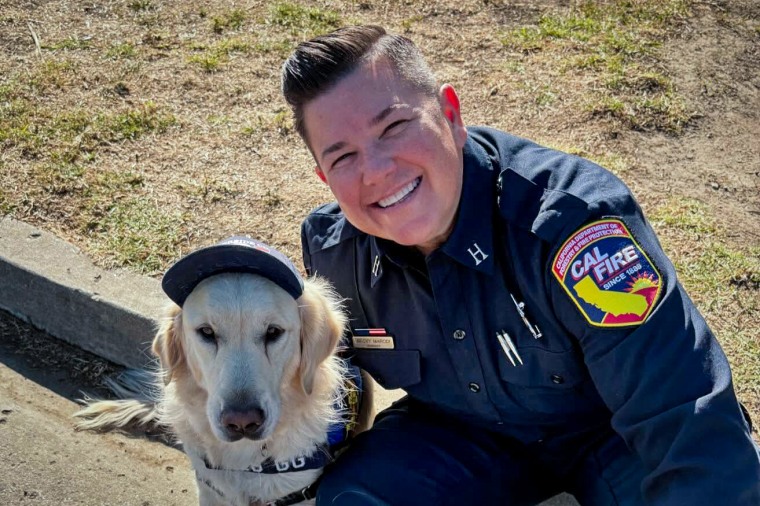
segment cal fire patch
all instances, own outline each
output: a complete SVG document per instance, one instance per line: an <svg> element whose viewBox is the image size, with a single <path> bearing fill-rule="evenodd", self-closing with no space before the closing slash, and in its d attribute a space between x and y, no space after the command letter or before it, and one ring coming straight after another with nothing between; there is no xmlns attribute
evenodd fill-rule
<svg viewBox="0 0 760 506"><path fill-rule="evenodd" d="M659 297L661 290L661 278L659 273L623 223L616 219L605 219L585 225L563 244L553 262L552 272L591 325L603 327L612 327L638 325L645 321Z"/></svg>

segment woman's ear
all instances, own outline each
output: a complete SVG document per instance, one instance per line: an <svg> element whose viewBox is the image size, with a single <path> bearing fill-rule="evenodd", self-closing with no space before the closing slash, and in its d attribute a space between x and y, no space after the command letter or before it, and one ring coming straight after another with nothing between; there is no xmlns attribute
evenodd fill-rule
<svg viewBox="0 0 760 506"><path fill-rule="evenodd" d="M326 176L319 166L315 166L315 172L319 178L323 183L327 184Z"/></svg>
<svg viewBox="0 0 760 506"><path fill-rule="evenodd" d="M451 128L458 146L463 147L467 137L467 131L462 119L460 107L460 100L454 88L449 84L443 84L439 91L439 104L443 114L446 118Z"/></svg>

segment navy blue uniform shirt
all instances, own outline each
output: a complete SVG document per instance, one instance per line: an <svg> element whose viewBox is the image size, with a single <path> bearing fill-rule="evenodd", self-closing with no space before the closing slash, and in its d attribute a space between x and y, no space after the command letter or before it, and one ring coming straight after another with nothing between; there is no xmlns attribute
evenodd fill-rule
<svg viewBox="0 0 760 506"><path fill-rule="evenodd" d="M527 443L554 445L568 461L598 434L611 427L642 460L649 474L642 485L645 498L655 504L760 504L760 459L736 400L727 359L704 320L678 282L673 267L627 187L611 173L586 160L548 149L493 129L471 127L464 151L463 188L454 230L444 244L425 258L415 251L363 233L348 223L336 203L322 206L309 215L301 228L306 271L328 278L347 300L352 334L379 334L383 348L352 347L353 362L370 373L385 388L403 388L412 399L442 412Z"/></svg>

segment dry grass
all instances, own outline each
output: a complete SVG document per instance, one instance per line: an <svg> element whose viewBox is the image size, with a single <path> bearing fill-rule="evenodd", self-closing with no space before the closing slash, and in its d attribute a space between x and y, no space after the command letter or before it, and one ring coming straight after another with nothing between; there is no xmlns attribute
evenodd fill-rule
<svg viewBox="0 0 760 506"><path fill-rule="evenodd" d="M638 143L686 136L699 118L737 93L731 79L704 78L706 93L685 97L676 83L684 80L669 70L666 59L705 18L749 38L758 36L751 5L731 11L723 1L708 6L684 0L612 0L595 3L547 1L514 4L495 0L446 0L438 2L351 2L342 0L309 2L113 0L95 3L65 2L23 3L0 1L0 211L52 231L87 250L103 266L124 266L155 276L182 253L232 234L248 234L277 246L294 259L300 258L299 223L310 209L332 197L312 173L312 161L292 129L291 119L279 92L279 65L299 40L344 24L374 22L411 36L421 46L441 80L453 83L460 92L467 124L488 124L594 159L611 168L634 188L654 220L689 289L726 347L737 372L739 392L758 420L760 413L757 281L760 271L756 243L760 226L745 223L742 235L717 225L721 214L710 204L693 213L681 197L691 189L677 184L678 175L666 174L675 191L659 197L665 174L643 171ZM693 217L704 216L712 229L694 236Z"/></svg>
<svg viewBox="0 0 760 506"><path fill-rule="evenodd" d="M1 64L0 117L3 121L0 139L5 151L0 167L6 185L0 194L0 210L51 229L84 246L105 266L125 265L150 274L160 273L178 254L231 233L249 233L279 246L298 258L297 224L309 209L330 197L311 172L311 162L293 132L289 114L278 92L278 66L298 41L346 23L381 21L392 29L404 31L420 42L442 79L472 92L465 111L472 121L506 128L522 119L526 135L536 134L535 122L586 121L588 135L598 135L610 120L645 128L679 129L689 115L674 117L673 109L662 104L675 93L666 78L652 72L653 49L688 12L688 6L679 0L667 14L658 14L660 2L645 1L636 10L614 1L608 7L542 11L536 7L453 2L431 4L364 3L209 3L138 0L85 6L55 1L39 8L10 7L3 23L10 30L2 45L11 58ZM622 22L628 25L597 41L590 32ZM456 44L450 44L446 32L458 25ZM606 88L605 95L592 101L597 86ZM30 29L41 43L37 54Z"/></svg>
<svg viewBox="0 0 760 506"><path fill-rule="evenodd" d="M760 397L760 344L757 321L760 310L760 246L738 248L725 239L731 232L721 228L704 204L695 201L671 198L654 210L649 217L660 234L665 250L669 252L685 288L708 319L712 329L724 344L731 359L734 378L740 397L748 402L756 414L759 407L757 401Z"/></svg>

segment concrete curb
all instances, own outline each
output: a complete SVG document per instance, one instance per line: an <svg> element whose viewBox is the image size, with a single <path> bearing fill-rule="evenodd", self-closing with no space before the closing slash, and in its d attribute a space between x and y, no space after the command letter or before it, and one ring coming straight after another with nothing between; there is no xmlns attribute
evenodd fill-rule
<svg viewBox="0 0 760 506"><path fill-rule="evenodd" d="M130 367L143 367L151 360L150 346L161 310L167 303L158 280L123 271L112 272L97 267L79 250L49 233L7 217L0 219L0 308L58 338L122 365Z"/></svg>
<svg viewBox="0 0 760 506"><path fill-rule="evenodd" d="M89 258L75 247L51 234L10 218L0 218L0 308L55 337L121 365L138 368L146 365L151 361L150 346L162 308L169 303L162 291L158 280L125 271L109 271L96 267ZM546 501L540 506L577 506L576 502L566 493ZM381 404L387 405L401 394L396 391L382 391L375 394Z"/></svg>

